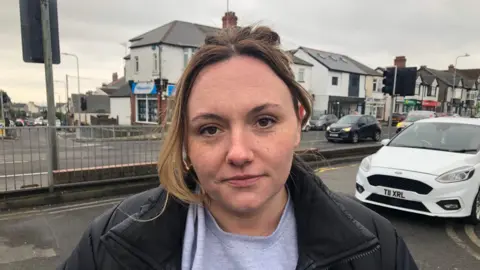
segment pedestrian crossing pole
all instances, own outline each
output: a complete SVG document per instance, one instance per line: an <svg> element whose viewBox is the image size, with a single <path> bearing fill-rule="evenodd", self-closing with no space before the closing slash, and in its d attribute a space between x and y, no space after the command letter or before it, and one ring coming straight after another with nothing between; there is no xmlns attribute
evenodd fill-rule
<svg viewBox="0 0 480 270"><path fill-rule="evenodd" d="M388 123L388 138L391 139L391 135L392 117L394 111L395 101L396 86L397 76L397 66L395 66L394 79L393 88L391 97L390 114L389 120Z"/></svg>
<svg viewBox="0 0 480 270"><path fill-rule="evenodd" d="M50 0L41 0L40 4L41 8L42 31L43 35L43 44L44 60L45 74L47 98L47 109L48 107L47 116L49 125L47 129L48 133L49 150L48 151L48 171L49 191L53 192L54 183L53 176L53 172L56 168L58 163L57 155L56 131L54 90L53 81L53 67L51 39L49 5Z"/></svg>

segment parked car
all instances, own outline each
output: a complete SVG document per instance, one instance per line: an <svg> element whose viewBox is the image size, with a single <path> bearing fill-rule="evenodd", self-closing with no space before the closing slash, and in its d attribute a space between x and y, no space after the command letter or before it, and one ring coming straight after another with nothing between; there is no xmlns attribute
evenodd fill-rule
<svg viewBox="0 0 480 270"><path fill-rule="evenodd" d="M325 114L323 115L313 115L311 118L310 122L312 130L326 130L326 128L332 124L337 122L339 120L338 119L335 115L331 114Z"/></svg>
<svg viewBox="0 0 480 270"><path fill-rule="evenodd" d="M329 126L325 132L325 136L328 141L350 141L356 143L360 140L368 138L371 138L375 141L379 141L381 137L381 126L379 122L372 116L368 115L346 115L338 120L337 122Z"/></svg>
<svg viewBox="0 0 480 270"><path fill-rule="evenodd" d="M416 121L428 118L432 118L437 117L437 113L430 111L412 111L407 114L407 116L404 121L400 122L396 125L396 133L398 133Z"/></svg>
<svg viewBox="0 0 480 270"><path fill-rule="evenodd" d="M476 224L480 223L480 176L478 172L480 168L480 123L477 119L440 117L442 118L430 118L417 121L391 139L382 140L383 147L374 154L367 157L361 162L356 178L356 188L355 197L365 203L430 216L454 218L466 218L469 223Z"/></svg>

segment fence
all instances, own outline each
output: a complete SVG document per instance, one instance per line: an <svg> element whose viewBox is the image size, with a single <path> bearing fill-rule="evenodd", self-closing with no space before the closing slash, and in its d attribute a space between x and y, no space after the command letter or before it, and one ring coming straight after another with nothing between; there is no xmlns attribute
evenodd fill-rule
<svg viewBox="0 0 480 270"><path fill-rule="evenodd" d="M75 127L65 127L55 128L57 144L57 161L54 167L54 183L59 184L77 181L88 181L89 177L97 179L107 179L127 177L150 174L155 174L155 170L139 171L138 166L144 164L155 164L161 145L161 132L157 126L89 126ZM50 127L10 127L2 129L0 140L0 192L45 187L49 187L48 164L49 160L48 151L51 144L48 133Z"/></svg>
<svg viewBox="0 0 480 270"><path fill-rule="evenodd" d="M82 126L42 127L11 127L0 130L6 136L0 136L0 193L21 190L51 187L50 184L59 185L93 181L130 179L156 176L156 164L162 141L162 133L159 126ZM300 149L320 148L324 150L333 145L327 144L322 132L307 133L300 144ZM50 129L54 129L56 133L57 151L57 161L54 165L53 176L49 176L48 169L49 157L48 153L51 145L48 134Z"/></svg>

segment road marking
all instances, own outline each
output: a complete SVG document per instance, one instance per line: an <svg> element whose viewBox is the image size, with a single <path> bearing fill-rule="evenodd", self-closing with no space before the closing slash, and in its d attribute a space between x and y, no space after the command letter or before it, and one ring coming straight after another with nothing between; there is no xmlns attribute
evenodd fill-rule
<svg viewBox="0 0 480 270"><path fill-rule="evenodd" d="M125 198L123 197L114 198L96 201L87 202L83 203L71 204L60 206L51 207L42 209L32 210L14 213L4 214L0 214L0 221L16 219L28 217L37 216L43 214L54 214L76 210L86 209L105 205L118 203Z"/></svg>
<svg viewBox="0 0 480 270"><path fill-rule="evenodd" d="M328 167L320 168L315 170L316 173L322 173L328 171L336 170L344 168L353 167L360 165L357 163L353 163L355 164L345 165L347 166L332 167Z"/></svg>
<svg viewBox="0 0 480 270"><path fill-rule="evenodd" d="M465 232L470 239L476 246L480 247L480 240L478 236L476 235L475 230L473 225L465 225Z"/></svg>
<svg viewBox="0 0 480 270"><path fill-rule="evenodd" d="M458 236L454 230L452 225L449 223L447 224L446 225L446 232L447 234L453 241L455 243L476 259L480 261L480 254L475 251L469 246L461 239Z"/></svg>

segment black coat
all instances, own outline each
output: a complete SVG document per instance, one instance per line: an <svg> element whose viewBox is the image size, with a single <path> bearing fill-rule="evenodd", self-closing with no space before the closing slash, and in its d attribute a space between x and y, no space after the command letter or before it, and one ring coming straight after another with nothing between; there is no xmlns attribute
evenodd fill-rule
<svg viewBox="0 0 480 270"><path fill-rule="evenodd" d="M313 172L297 161L292 166L291 177L287 180L296 216L299 258L296 270L307 270L319 269L342 270L352 269L361 270L403 270L418 269L404 242L390 222L351 198L331 192ZM170 198L163 214L154 219L162 209L167 193L160 187L130 197L94 220L82 237L70 256L58 269L79 270L104 270L127 269L141 270L159 269L172 270L181 269L182 246L188 206ZM130 219L125 213L135 217Z"/></svg>

